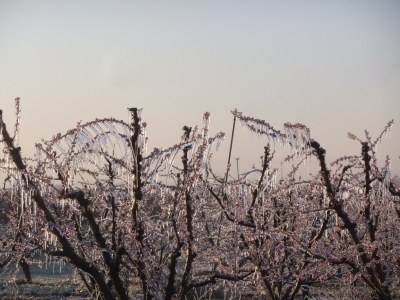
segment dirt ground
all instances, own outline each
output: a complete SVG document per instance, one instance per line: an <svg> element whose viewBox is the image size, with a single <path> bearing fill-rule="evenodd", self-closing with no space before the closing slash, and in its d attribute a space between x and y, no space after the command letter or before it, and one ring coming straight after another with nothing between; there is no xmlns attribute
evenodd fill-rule
<svg viewBox="0 0 400 300"><path fill-rule="evenodd" d="M81 300L86 299L90 299L89 295L85 288L74 280L74 272L71 267L65 266L62 268L44 267L40 268L31 264L32 283L27 283L21 270L15 268L15 264L5 269L0 269L0 299L19 299L24 300L41 299L45 300L56 299ZM321 285L313 286L310 290L309 299L327 300L333 299L337 300L358 299L365 299L362 295L369 295L366 293L366 287L362 286L351 287L338 285L333 282L329 285ZM250 299L254 297L244 297L241 299ZM301 299L300 295L295 299ZM225 297L219 298L215 299L222 299Z"/></svg>
<svg viewBox="0 0 400 300"><path fill-rule="evenodd" d="M64 267L61 271L50 268L40 268L34 265L31 266L32 279L32 283L27 283L21 270L16 269L12 267L4 270L0 270L0 299L42 299L46 300L55 299L67 299L72 300L85 299L89 298L87 293L79 284L74 281L72 270Z"/></svg>

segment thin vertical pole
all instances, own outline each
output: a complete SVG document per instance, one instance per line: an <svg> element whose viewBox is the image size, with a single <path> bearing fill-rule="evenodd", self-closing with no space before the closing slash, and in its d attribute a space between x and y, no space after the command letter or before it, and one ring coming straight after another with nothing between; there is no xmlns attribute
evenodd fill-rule
<svg viewBox="0 0 400 300"><path fill-rule="evenodd" d="M235 109L234 114L233 124L231 137L229 153L228 157L228 161L227 165L225 181L224 182L224 186L227 184L229 172L230 163L232 150L234 134L235 129L236 117L237 109ZM216 246L217 244L217 248L220 244L220 242L222 223L223 217L223 213L221 210L220 216L218 232ZM213 269L215 272L215 267L216 269L215 265Z"/></svg>
<svg viewBox="0 0 400 300"><path fill-rule="evenodd" d="M234 114L233 124L231 137L229 153L228 158L227 169L226 171L225 184L227 183L229 172L230 163L231 159L231 155L232 151L233 143L235 129L236 117L237 109L235 109Z"/></svg>

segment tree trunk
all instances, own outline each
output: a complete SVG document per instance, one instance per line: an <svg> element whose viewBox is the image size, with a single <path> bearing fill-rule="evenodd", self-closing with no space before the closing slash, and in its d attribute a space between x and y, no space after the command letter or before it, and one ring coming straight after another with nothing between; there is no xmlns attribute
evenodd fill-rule
<svg viewBox="0 0 400 300"><path fill-rule="evenodd" d="M29 264L26 262L25 258L21 258L19 261L19 265L21 266L26 279L28 283L31 283L32 281L31 273Z"/></svg>

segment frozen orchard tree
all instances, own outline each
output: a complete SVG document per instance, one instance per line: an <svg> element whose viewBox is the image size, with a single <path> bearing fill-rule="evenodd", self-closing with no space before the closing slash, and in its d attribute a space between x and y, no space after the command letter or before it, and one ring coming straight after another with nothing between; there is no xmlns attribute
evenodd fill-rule
<svg viewBox="0 0 400 300"><path fill-rule="evenodd" d="M320 172L311 180L298 183L289 177L299 170L297 164L290 173L287 183L282 185L284 190L279 191L280 195L269 200L269 207L276 201L281 203L281 212L273 212L280 222L285 221L286 225L278 230L281 240L291 241L281 250L287 258L279 270L289 270L294 261L303 255L303 261L297 270L287 273L309 281L320 280L334 275L349 284L362 282L370 288L371 294L380 299L397 298L400 285L399 276L399 245L400 240L399 229L399 191L391 177L389 157L385 162L383 167L379 167L376 152L377 145L392 127L393 121L389 122L380 135L374 140L365 132L365 140L361 140L353 134L349 134L350 138L359 142L361 147L360 155L346 156L338 159L330 165L336 169L330 170L325 159L325 151L319 143L311 138L309 129L303 125L286 123L284 135L264 121L237 114L242 123L252 131L271 140L276 140L283 145L289 145L294 154L287 159L298 157L302 160L309 156L317 157ZM267 279L270 272L263 277L272 298L282 300L282 285L277 284L279 293L274 295L274 279ZM272 240L273 235L271 230L266 230L267 240ZM251 221L256 230L261 227L258 222ZM290 196L285 204L285 189ZM287 283L287 275L280 281ZM269 270L272 265L271 261L267 261ZM300 252L292 255L292 249ZM294 199L302 201L295 204ZM297 210L295 214L291 213L293 209ZM261 224L266 224L264 218ZM285 217L291 215L292 219ZM306 267L312 267L308 271ZM372 295L360 295L364 297Z"/></svg>
<svg viewBox="0 0 400 300"><path fill-rule="evenodd" d="M364 141L350 133L349 138L360 142L361 154L342 157L327 165L324 148L312 138L311 130L302 124L285 123L281 132L263 120L249 117L235 110L234 118L256 135L267 139L260 167L240 174L237 179L228 179L229 165L223 177L212 168L211 158L215 148L224 138L223 133L209 134L210 114L205 112L201 126L184 126L180 141L168 148L156 148L147 152L147 124L143 122L140 109L130 107L128 123L111 117L78 124L64 134L57 134L50 140L37 143L35 157L23 158L23 150L17 146L20 123L18 98L15 133L12 137L0 114L1 149L0 170L3 182L1 193L2 205L7 202L6 230L1 232L2 246L0 253L2 266L15 261L28 265L31 251L41 251L51 263L62 264L66 261L75 267L77 277L95 299L143 299L239 298L245 295L262 298L293 299L300 294L308 298L318 282L330 287L333 278L355 289L361 283L370 288L357 290L358 296L392 299L399 295L399 196L399 186L391 172L389 157L381 167L376 159L376 146L394 123L390 122L378 139L372 140L367 132ZM293 166L285 177L277 179L278 170L272 167L276 151L290 151L284 162ZM318 170L306 179L299 179L303 166L311 157L318 161Z"/></svg>

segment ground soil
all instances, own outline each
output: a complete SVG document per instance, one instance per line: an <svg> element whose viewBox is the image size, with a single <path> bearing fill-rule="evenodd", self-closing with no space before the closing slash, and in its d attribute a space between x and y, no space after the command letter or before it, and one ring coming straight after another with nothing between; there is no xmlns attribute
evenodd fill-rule
<svg viewBox="0 0 400 300"><path fill-rule="evenodd" d="M32 283L27 283L21 270L11 266L4 270L0 270L0 299L42 299L46 300L55 299L67 299L71 300L88 299L88 294L85 289L80 286L74 279L74 275L72 269L64 268L61 270L56 270L51 267L46 268L44 267L40 268L32 264L31 268L32 278Z"/></svg>

